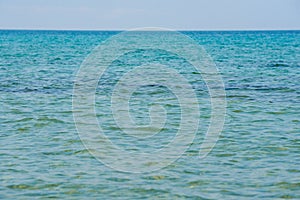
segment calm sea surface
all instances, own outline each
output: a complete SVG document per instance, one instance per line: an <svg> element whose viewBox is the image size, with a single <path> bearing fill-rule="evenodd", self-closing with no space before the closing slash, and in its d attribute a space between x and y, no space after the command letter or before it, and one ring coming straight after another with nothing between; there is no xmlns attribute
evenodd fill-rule
<svg viewBox="0 0 300 200"><path fill-rule="evenodd" d="M0 199L64 198L79 199L142 199L146 198L155 199L300 199L300 31L252 32L183 32L205 47L217 66L224 81L227 99L227 107L226 120L221 137L212 152L204 159L198 159L199 147L206 131L210 113L207 88L196 72L179 60L171 62L188 77L199 97L201 116L201 123L195 140L181 158L161 170L150 173L136 174L115 171L95 159L83 145L77 133L72 114L72 100L73 84L81 63L97 45L118 32L43 31L8 31L2 30L0 36ZM131 56L121 58L112 65L115 73L107 71L100 82L96 92L110 91L121 72L124 62L137 62L143 59L161 59L161 51L146 52L140 51ZM157 137L148 142L134 143L148 152L168 142L176 131L175 125L179 123L177 104L164 104L169 112L167 123L174 124L164 129L164 137ZM122 136L109 117L103 118L108 115L109 101L96 100L97 117L107 136L112 137L117 144L130 149L132 141L122 142ZM132 106L141 111L136 118L141 124L150 122L143 118L147 112L148 102L158 98L167 99L172 96L163 88L151 87L149 95L142 90L141 95ZM172 59L165 56L163 60Z"/></svg>

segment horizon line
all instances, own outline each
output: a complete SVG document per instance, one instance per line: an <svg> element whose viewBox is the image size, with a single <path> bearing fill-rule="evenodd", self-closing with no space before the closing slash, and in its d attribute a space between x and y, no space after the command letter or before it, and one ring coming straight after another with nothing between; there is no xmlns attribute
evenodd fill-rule
<svg viewBox="0 0 300 200"><path fill-rule="evenodd" d="M0 28L1 31L7 30L8 31L50 31L125 31L136 30L134 29L79 29L75 28L65 29L55 29L49 28L51 29L43 28ZM300 29L254 29L248 28L250 29L169 29L168 27L168 30L179 31L204 31L202 32L209 31L251 31L300 31Z"/></svg>

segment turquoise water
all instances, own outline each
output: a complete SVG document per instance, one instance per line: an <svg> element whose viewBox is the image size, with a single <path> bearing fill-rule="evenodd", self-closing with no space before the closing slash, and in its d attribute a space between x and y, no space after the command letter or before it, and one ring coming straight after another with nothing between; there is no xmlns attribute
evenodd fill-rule
<svg viewBox="0 0 300 200"><path fill-rule="evenodd" d="M134 174L116 171L106 166L93 157L83 145L76 131L72 113L72 102L73 82L83 60L98 44L118 32L40 31L0 31L0 142L0 199L64 198L131 199L151 198L156 199L300 199L300 83L300 31L254 32L183 32L205 47L215 62L223 78L225 85L227 100L226 122L221 137L212 152L205 159L199 160L198 155L199 148L209 121L209 103L200 97L207 97L207 90L203 81L197 79L197 74L180 61L173 62L186 73L198 93L202 115L198 134L186 153L174 163L156 172L140 174ZM137 101L141 111L147 108L145 99L158 98L159 94L168 94L163 88L152 88L149 95L143 94ZM139 143L147 152L171 138L175 129L165 129L165 141L160 137L148 143ZM107 135L115 138L115 142L121 144L123 139L116 128L108 121L101 122ZM107 72L103 80L106 84L99 84L97 92L106 91L118 76ZM141 57L146 58L160 57L161 51L146 52L138 52L133 56L136 63ZM167 122L175 124L178 122L178 106L167 105L171 113ZM109 111L100 109L102 104L98 104L97 112L99 119ZM139 120L144 116L142 112L135 120Z"/></svg>

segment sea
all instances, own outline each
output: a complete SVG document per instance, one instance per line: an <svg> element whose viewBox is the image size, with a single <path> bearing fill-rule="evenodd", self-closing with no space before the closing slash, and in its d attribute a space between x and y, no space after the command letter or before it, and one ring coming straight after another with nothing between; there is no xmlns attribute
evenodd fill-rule
<svg viewBox="0 0 300 200"><path fill-rule="evenodd" d="M199 157L199 151L211 121L211 103L210 94L201 73L192 68L183 60L159 50L140 50L130 55L117 58L100 78L95 90L95 115L105 135L116 145L128 151L156 152L175 138L180 122L180 102L174 98L174 93L161 85L145 85L139 90L135 90L135 97L128 104L133 111L131 120L143 125L151 123L149 108L154 104L161 103L167 113L164 128L157 134L141 138L126 134L114 122L111 111L110 99L113 89L125 71L127 65L134 66L141 65L143 61L151 62L162 61L166 64L171 63L191 85L199 101L199 125L194 138L182 154L172 162L164 165L160 169L135 173L133 165L128 164L128 170L120 170L116 165L110 165L102 161L85 144L76 127L74 116L74 85L83 62L98 45L121 33L123 31L96 31L0 30L0 199L156 199L300 199L300 31L181 31L180 33L190 38L197 44L202 46L213 61L224 84L226 107L223 127L216 144L205 158ZM126 157L118 158L126 168ZM146 128L150 133L158 130ZM105 148L99 140L99 148ZM156 165L149 160L148 165Z"/></svg>

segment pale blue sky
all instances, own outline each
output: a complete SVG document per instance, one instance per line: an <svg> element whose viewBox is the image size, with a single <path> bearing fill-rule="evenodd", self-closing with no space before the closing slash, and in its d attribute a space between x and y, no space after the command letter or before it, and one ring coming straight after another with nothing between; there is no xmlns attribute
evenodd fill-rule
<svg viewBox="0 0 300 200"><path fill-rule="evenodd" d="M300 0L0 0L0 29L109 29L120 30L141 27L162 27L174 29L213 30L267 29L300 29Z"/></svg>

